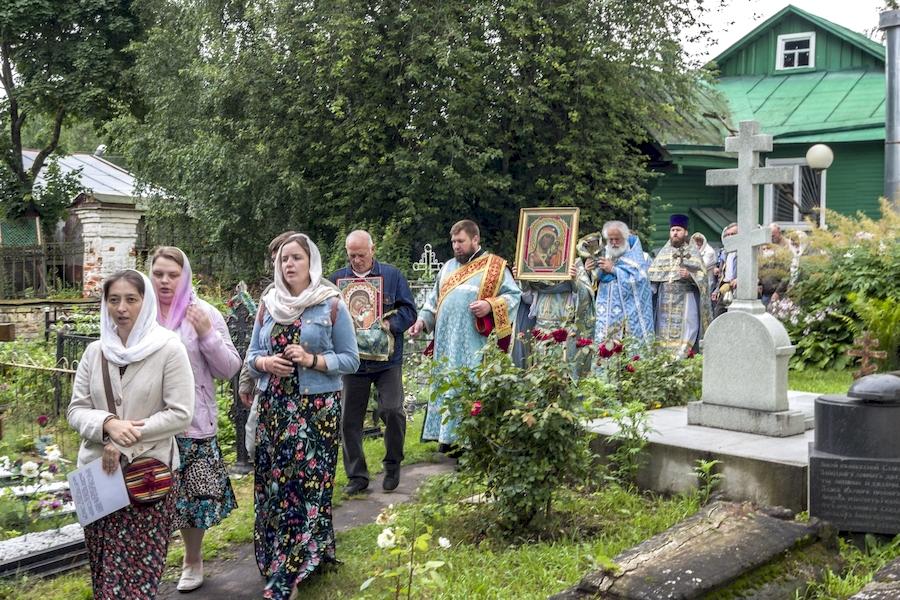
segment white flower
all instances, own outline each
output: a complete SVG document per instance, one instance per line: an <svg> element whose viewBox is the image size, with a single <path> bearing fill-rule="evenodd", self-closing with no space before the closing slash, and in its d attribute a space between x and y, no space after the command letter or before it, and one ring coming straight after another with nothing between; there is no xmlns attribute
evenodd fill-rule
<svg viewBox="0 0 900 600"><path fill-rule="evenodd" d="M53 473L49 471L45 471L40 474L41 479L44 484L48 484L54 481L55 477Z"/></svg>
<svg viewBox="0 0 900 600"><path fill-rule="evenodd" d="M384 549L388 549L393 548L396 544L396 537L393 531L389 528L385 528L382 533L378 536L377 540L377 544L380 548Z"/></svg>
<svg viewBox="0 0 900 600"><path fill-rule="evenodd" d="M28 461L22 465L20 471L23 476L29 478L34 478L38 477L39 473L39 468L37 464L32 461Z"/></svg>
<svg viewBox="0 0 900 600"><path fill-rule="evenodd" d="M448 549L450 548L452 544L451 544L450 540L444 537L439 537L438 542L439 546L443 548Z"/></svg>
<svg viewBox="0 0 900 600"><path fill-rule="evenodd" d="M52 449L48 447L45 453L45 456L49 462L59 462L62 456L60 451L54 446Z"/></svg>

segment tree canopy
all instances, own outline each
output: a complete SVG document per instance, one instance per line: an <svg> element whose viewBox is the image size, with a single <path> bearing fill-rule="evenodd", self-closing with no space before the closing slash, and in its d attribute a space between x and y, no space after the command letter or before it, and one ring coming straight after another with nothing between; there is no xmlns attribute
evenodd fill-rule
<svg viewBox="0 0 900 600"><path fill-rule="evenodd" d="M61 176L58 169L48 169L46 187L35 189L35 179L57 148L63 126L75 120L89 121L99 125L123 107L128 88L126 76L133 60L124 50L139 33L139 20L132 10L132 0L5 0L0 6L0 80L5 96L0 98L0 215L14 219L27 214L41 216L46 224L53 227L70 200L78 185L74 178ZM30 121L42 117L44 134L33 138L42 142L30 166L23 158L23 132Z"/></svg>
<svg viewBox="0 0 900 600"><path fill-rule="evenodd" d="M679 43L679 32L695 24L703 9L700 0L566 0L463 0L451 3L363 0L268 0L155 1L146 3L147 40L135 45L136 76L146 111L138 117L127 113L108 128L113 141L142 179L168 193L153 209L155 218L191 216L191 231L226 251L258 262L270 238L287 228L308 231L326 251L342 249L344 234L357 227L368 228L379 242L379 255L406 264L427 241L446 253L449 227L457 220L469 217L480 224L485 246L511 257L514 248L520 207L579 206L583 232L596 231L606 218L622 218L639 229L647 224L649 197L645 187L647 129L689 104L696 78Z"/></svg>

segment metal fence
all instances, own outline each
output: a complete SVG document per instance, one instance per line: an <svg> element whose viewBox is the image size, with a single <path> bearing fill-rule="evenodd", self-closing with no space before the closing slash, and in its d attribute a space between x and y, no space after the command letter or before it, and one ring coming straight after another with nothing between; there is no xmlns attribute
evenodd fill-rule
<svg viewBox="0 0 900 600"><path fill-rule="evenodd" d="M49 242L38 245L14 247L0 247L0 299L35 298L43 298L50 295L61 296L79 296L83 287L83 278L84 242Z"/></svg>

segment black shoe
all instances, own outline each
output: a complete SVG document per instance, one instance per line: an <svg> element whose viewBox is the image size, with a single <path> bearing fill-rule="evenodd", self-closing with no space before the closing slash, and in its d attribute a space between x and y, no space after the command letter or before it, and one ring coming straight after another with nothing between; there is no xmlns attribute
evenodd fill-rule
<svg viewBox="0 0 900 600"><path fill-rule="evenodd" d="M364 491L368 488L368 481L364 479L359 478L355 478L350 480L349 484L343 488L342 493L346 495L354 495L360 493Z"/></svg>
<svg viewBox="0 0 900 600"><path fill-rule="evenodd" d="M386 491L393 491L398 487L400 479L400 469L398 468L387 470L383 481L383 489Z"/></svg>

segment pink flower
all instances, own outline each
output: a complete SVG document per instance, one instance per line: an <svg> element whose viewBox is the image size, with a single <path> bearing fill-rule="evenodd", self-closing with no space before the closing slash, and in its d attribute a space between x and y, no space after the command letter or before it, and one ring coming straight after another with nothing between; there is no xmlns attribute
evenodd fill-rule
<svg viewBox="0 0 900 600"><path fill-rule="evenodd" d="M37 418L37 424L42 427L46 426L47 425L49 421L49 417L47 415L43 414Z"/></svg>
<svg viewBox="0 0 900 600"><path fill-rule="evenodd" d="M317 460L314 458L309 461L309 466L311 469L315 468L317 464Z"/></svg>
<svg viewBox="0 0 900 600"><path fill-rule="evenodd" d="M475 401L472 405L470 412L471 417L472 416L476 416L481 412L482 408L482 403L479 401Z"/></svg>
<svg viewBox="0 0 900 600"><path fill-rule="evenodd" d="M580 348L588 346L592 344L593 340L592 339L584 338L577 338L576 341L576 348Z"/></svg>
<svg viewBox="0 0 900 600"><path fill-rule="evenodd" d="M634 355L632 359L633 361L637 361L640 360L640 356L638 355Z"/></svg>
<svg viewBox="0 0 900 600"><path fill-rule="evenodd" d="M687 358L692 358L695 356L695 352L691 349L687 352Z"/></svg>
<svg viewBox="0 0 900 600"><path fill-rule="evenodd" d="M565 342L568 336L568 332L564 329L557 329L550 334L553 340L557 343L561 343Z"/></svg>
<svg viewBox="0 0 900 600"><path fill-rule="evenodd" d="M635 369L633 364L627 364L625 368L627 372L634 373L635 371Z"/></svg>
<svg viewBox="0 0 900 600"><path fill-rule="evenodd" d="M293 436L298 434L298 427L296 423L291 423L287 428L289 435Z"/></svg>
<svg viewBox="0 0 900 600"><path fill-rule="evenodd" d="M601 358L609 358L614 354L611 350L607 348L605 343L598 348L598 353Z"/></svg>

